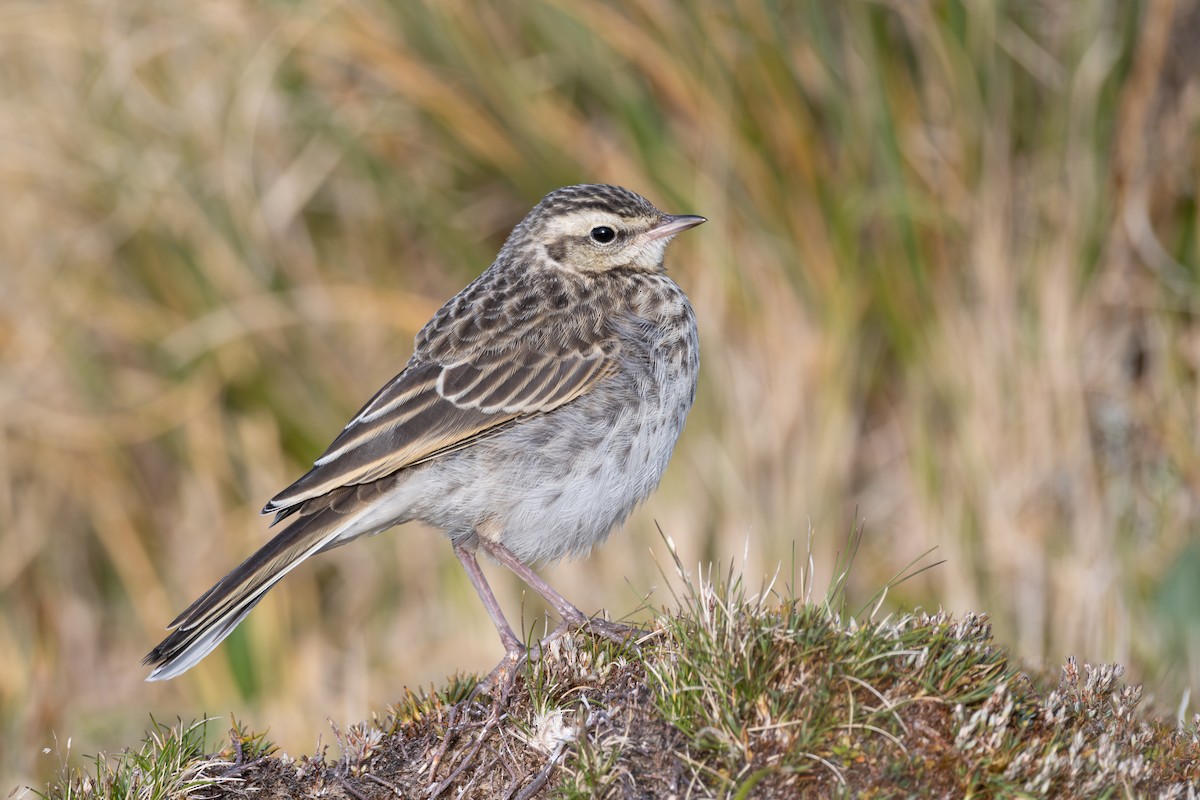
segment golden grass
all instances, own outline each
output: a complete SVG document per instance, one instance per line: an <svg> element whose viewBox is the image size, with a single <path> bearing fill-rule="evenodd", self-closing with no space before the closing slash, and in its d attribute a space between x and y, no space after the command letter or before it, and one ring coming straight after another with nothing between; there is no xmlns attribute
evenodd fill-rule
<svg viewBox="0 0 1200 800"><path fill-rule="evenodd" d="M582 180L628 184L670 211L704 213L711 223L672 246L669 265L698 308L704 346L700 398L662 489L594 558L547 571L584 608L630 612L657 582L655 519L697 561L749 552L748 573L771 572L813 523L825 571L858 516L868 533L855 580L864 594L932 544L948 562L895 591L892 602L986 612L1021 658L1125 662L1172 708L1184 687L1200 685L1198 512L1196 283L1199 66L1187 38L1200 19L1195 2L1012 5L726 2L703 9L682 4L300 2L296 4L16 2L0 12L0 415L0 775L26 780L54 768L37 760L54 730L87 753L140 732L148 710L165 719L230 711L294 750L314 744L288 738L327 717L355 721L412 685L487 666L498 654L488 622L444 543L432 532L406 528L334 553L295 573L204 666L167 685L144 686L137 662L177 611L266 538L261 503L301 472L364 399L406 361L410 339L429 313L486 265L510 227L549 188ZM501 602L516 608L521 587L500 578Z"/></svg>

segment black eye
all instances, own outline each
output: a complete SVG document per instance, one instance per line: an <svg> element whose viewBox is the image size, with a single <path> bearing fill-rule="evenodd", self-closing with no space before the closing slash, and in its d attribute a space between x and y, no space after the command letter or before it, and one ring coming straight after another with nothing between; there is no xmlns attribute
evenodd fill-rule
<svg viewBox="0 0 1200 800"><path fill-rule="evenodd" d="M600 244L607 244L612 242L616 237L616 233L611 227L603 226L599 226L592 229L590 233L591 238L596 242Z"/></svg>

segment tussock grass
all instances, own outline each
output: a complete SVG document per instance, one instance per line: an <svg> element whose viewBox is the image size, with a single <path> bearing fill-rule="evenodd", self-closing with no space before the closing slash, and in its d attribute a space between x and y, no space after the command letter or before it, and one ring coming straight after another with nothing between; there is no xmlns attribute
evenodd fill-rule
<svg viewBox="0 0 1200 800"><path fill-rule="evenodd" d="M34 794L44 799L120 798L124 800L180 800L209 797L219 794L222 787L237 783L236 775L241 769L262 759L274 751L274 746L261 734L248 734L236 723L229 730L229 747L215 754L208 752L210 719L187 724L180 722L170 727L151 719L152 725L139 748L125 750L110 758L103 753L93 757L91 769L67 767L65 757L71 748L69 741L64 757L64 782Z"/></svg>
<svg viewBox="0 0 1200 800"><path fill-rule="evenodd" d="M369 722L333 729L339 755L275 756L267 741L236 729L216 755L202 755L203 725L157 729L140 751L97 762L95 774L67 774L45 798L206 797L228 798L450 796L591 798L604 797L1065 797L1188 797L1200 787L1200 716L1187 728L1149 720L1140 713L1141 688L1120 683L1121 667L1065 664L1056 688L1017 669L982 616L914 613L877 619L840 613L825 602L809 603L786 594L747 592L740 574L688 578L683 608L662 614L635 650L583 635L560 640L526 666L507 706L472 692L473 678L454 678L440 689L412 693Z"/></svg>
<svg viewBox="0 0 1200 800"><path fill-rule="evenodd" d="M266 539L261 503L301 473L365 398L404 363L416 327L492 258L505 233L547 189L583 179L626 183L672 211L704 213L711 223L672 247L669 266L697 306L704 356L698 402L661 489L596 556L547 575L585 609L634 607L658 577L647 552L657 519L685 551L728 562L748 538L751 575L787 558L805 519L824 535L866 517L870 534L849 589L861 597L934 545L947 564L895 588L884 606L981 609L1021 659L1059 665L1065 657L1126 664L1157 707L1174 710L1200 684L1198 391L1196 142L1200 137L1196 0L1091 3L821 2L618 3L313 0L285 3L10 0L0 17L0 555L0 775L5 783L41 779L54 765L38 754L58 730L95 745L136 740L148 711L165 720L235 706L251 728L270 724L289 751L304 751L315 719L364 717L403 685L487 666L497 656L489 624L444 542L424 530L403 530L330 554L293 574L201 669L167 686L145 687L137 663L176 612ZM511 610L523 602L520 586L498 577L500 600ZM817 548L814 569L835 574L833 548Z"/></svg>

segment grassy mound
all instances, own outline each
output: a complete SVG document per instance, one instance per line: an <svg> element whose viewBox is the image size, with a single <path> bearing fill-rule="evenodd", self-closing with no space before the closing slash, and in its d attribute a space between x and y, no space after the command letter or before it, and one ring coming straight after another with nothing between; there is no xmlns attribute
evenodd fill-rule
<svg viewBox="0 0 1200 800"><path fill-rule="evenodd" d="M1137 712L1142 690L1120 683L1121 667L1066 664L1057 683L1021 672L994 641L985 616L916 613L879 620L844 613L840 583L822 601L746 591L739 577L711 575L687 585L676 612L662 615L636 646L622 647L581 633L559 640L522 668L507 704L475 690L476 677L454 677L440 690L410 692L378 718L333 732L341 753L332 759L327 750L296 758L278 752L263 736L232 726L227 744L210 753L206 736L213 721L170 727L157 725L139 749L96 759L90 772L73 772L42 795L49 798L191 798L598 797L1058 796L1067 797L1140 796L1187 797L1200 785L1200 719L1185 727L1146 719Z"/></svg>

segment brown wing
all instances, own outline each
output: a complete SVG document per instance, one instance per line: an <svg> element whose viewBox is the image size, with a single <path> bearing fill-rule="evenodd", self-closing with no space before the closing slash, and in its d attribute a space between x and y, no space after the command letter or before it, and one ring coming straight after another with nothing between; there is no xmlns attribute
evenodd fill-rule
<svg viewBox="0 0 1200 800"><path fill-rule="evenodd" d="M614 359L597 345L591 351L550 354L527 351L482 352L474 361L446 364L414 362L383 387L345 428L307 474L268 502L262 513L278 513L277 520L291 513L303 502L342 487L375 481L403 468L459 448L522 417L550 411L580 396L614 368Z"/></svg>

